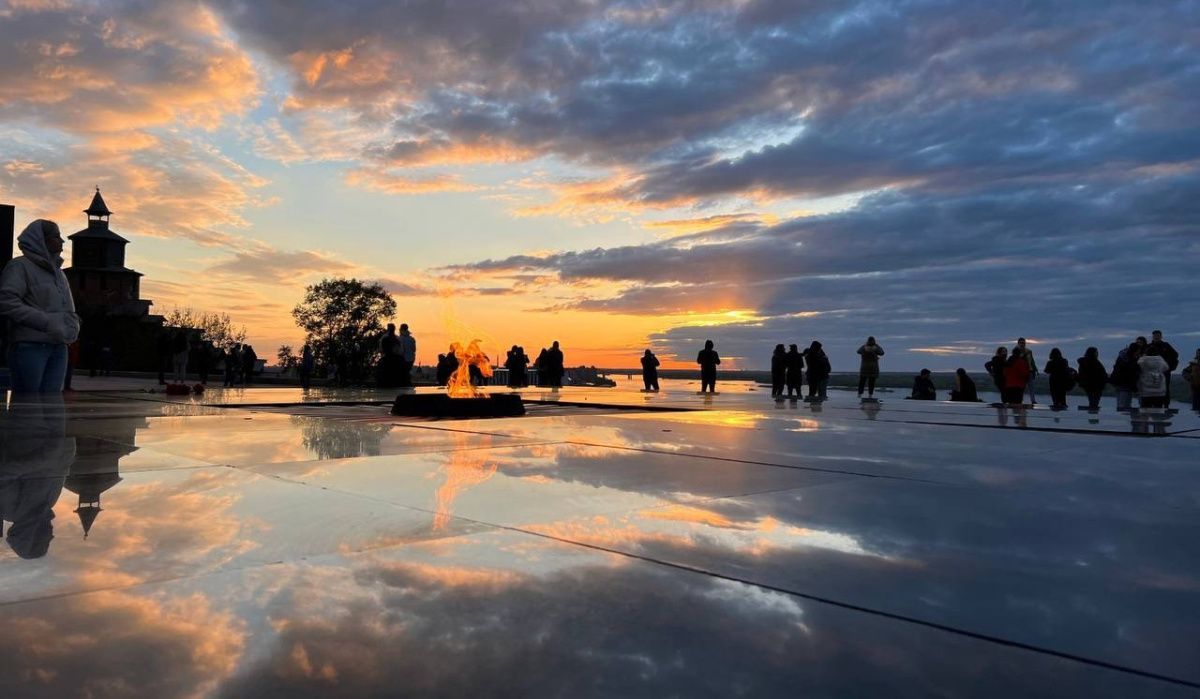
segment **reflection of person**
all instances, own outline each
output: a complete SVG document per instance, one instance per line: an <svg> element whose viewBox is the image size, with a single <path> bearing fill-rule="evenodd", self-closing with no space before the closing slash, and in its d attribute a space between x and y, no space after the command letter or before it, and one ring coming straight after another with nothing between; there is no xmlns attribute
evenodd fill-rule
<svg viewBox="0 0 1200 699"><path fill-rule="evenodd" d="M8 360L12 390L16 393L57 393L63 390L68 360L68 345L79 338L80 324L67 280L61 269L63 241L57 223L39 219L28 225L18 237L18 245L23 255L8 262L0 276L0 314L8 323L9 339Z"/></svg>
<svg viewBox="0 0 1200 699"><path fill-rule="evenodd" d="M641 361L644 386L646 391L659 391L658 373L658 369L660 362L650 349L646 349Z"/></svg>
<svg viewBox="0 0 1200 699"><path fill-rule="evenodd" d="M715 387L717 367L721 362L719 355L714 348L714 344L712 340L706 340L704 347L697 355L697 363L701 368L701 393L708 392L715 393Z"/></svg>
<svg viewBox="0 0 1200 699"><path fill-rule="evenodd" d="M38 558L46 555L53 533L53 508L59 497L69 468L75 457L75 440L65 437L65 413L60 398L50 395L33 400L14 402L7 408L0 403L0 528L5 520L13 523L4 534L8 544L17 555L26 559Z"/></svg>

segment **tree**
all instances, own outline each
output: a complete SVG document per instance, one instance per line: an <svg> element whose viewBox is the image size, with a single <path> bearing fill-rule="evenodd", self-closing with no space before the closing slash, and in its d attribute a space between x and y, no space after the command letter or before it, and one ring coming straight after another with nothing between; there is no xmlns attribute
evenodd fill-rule
<svg viewBox="0 0 1200 699"><path fill-rule="evenodd" d="M396 302L380 284L351 279L327 279L307 287L304 299L291 311L298 325L305 333L306 342L310 345L318 366L336 366L339 381L343 383L358 382L370 375L374 365L378 339L384 331L384 323L392 318L396 311Z"/></svg>
<svg viewBox="0 0 1200 699"><path fill-rule="evenodd" d="M164 326L171 327L194 329L199 331L202 339L210 342L216 347L223 349L230 349L236 344L244 342L247 335L246 327L235 328L228 313L221 314L194 310L190 307L175 307L164 315Z"/></svg>
<svg viewBox="0 0 1200 699"><path fill-rule="evenodd" d="M291 345L281 345L277 351L277 359L278 365L284 374L299 367L301 357L294 353Z"/></svg>

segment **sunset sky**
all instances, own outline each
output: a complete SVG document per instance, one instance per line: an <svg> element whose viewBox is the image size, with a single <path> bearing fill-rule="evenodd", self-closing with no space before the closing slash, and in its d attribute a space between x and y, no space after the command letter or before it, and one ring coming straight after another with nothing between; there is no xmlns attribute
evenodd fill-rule
<svg viewBox="0 0 1200 699"><path fill-rule="evenodd" d="M531 354L558 338L571 365L633 366L644 347L690 362L706 337L738 368L765 368L774 343L824 341L837 371L857 368L852 351L871 333L887 348L884 370L979 368L995 346L1025 334L1039 343L1039 359L1057 344L1073 358L1094 343L1107 363L1131 337L1161 327L1185 356L1200 345L1195 275L1200 257L1200 2L1095 2L699 0L605 2L594 0L152 1L0 0L0 202L16 204L18 230L35 217L54 218L69 233L81 229L93 186L99 185L157 313L179 306L229 313L247 328L260 357L302 339L289 314L307 284L327 276L355 276L385 283L419 339L419 362L430 363L450 340L476 335L492 348L522 343Z"/></svg>

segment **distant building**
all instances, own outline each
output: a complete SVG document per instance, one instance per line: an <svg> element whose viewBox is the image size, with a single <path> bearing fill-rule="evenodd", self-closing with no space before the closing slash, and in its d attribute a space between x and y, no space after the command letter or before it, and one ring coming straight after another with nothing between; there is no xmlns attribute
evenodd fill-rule
<svg viewBox="0 0 1200 699"><path fill-rule="evenodd" d="M106 349L111 359L111 368L119 370L155 371L158 367L155 346L163 325L163 317L149 313L152 301L140 297L140 279L144 275L125 266L125 253L128 240L110 229L111 213L98 188L85 212L88 227L69 236L71 243L71 266L64 269L82 322L81 338L81 369L100 361L101 352Z"/></svg>

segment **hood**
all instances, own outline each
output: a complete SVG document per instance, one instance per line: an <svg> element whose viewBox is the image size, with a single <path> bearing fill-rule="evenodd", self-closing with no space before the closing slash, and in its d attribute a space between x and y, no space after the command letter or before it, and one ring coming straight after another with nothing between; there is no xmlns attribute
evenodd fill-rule
<svg viewBox="0 0 1200 699"><path fill-rule="evenodd" d="M18 246L24 256L28 258L40 266L52 271L61 267L63 260L61 256L52 256L45 245L44 232L44 224L51 223L43 219L37 219L29 224L18 237Z"/></svg>

